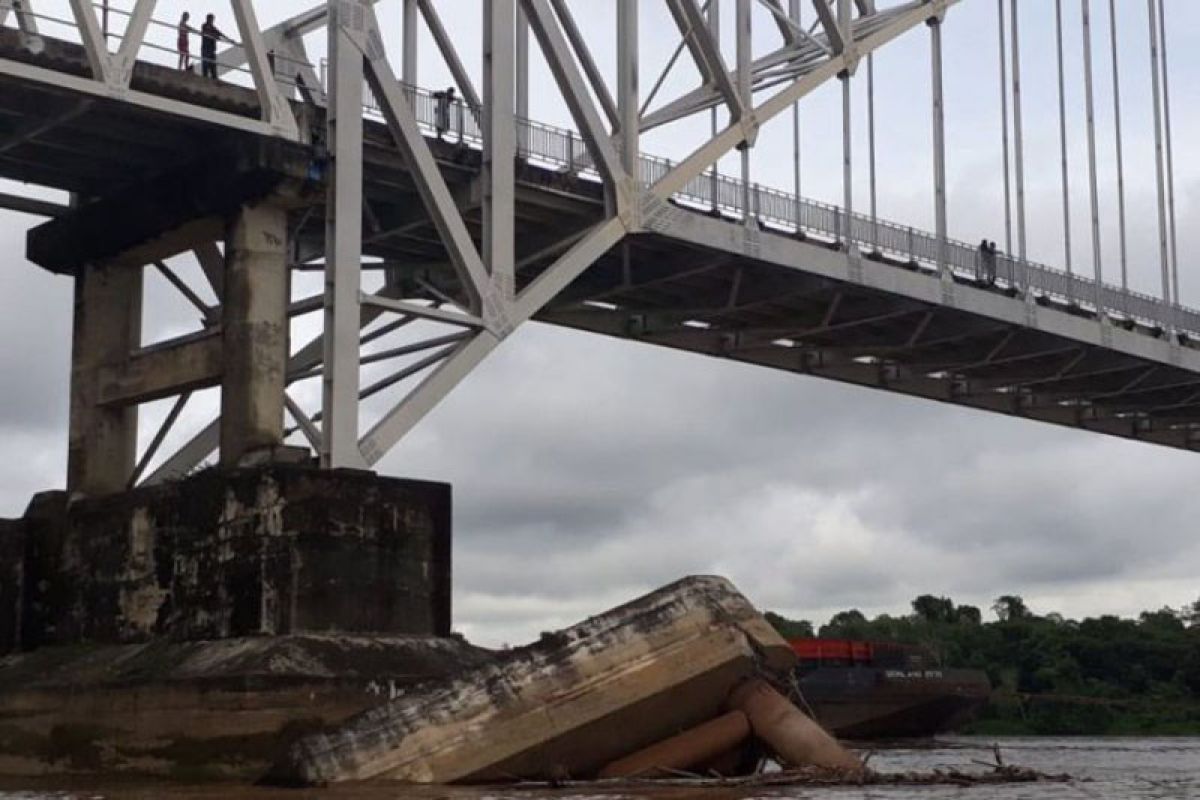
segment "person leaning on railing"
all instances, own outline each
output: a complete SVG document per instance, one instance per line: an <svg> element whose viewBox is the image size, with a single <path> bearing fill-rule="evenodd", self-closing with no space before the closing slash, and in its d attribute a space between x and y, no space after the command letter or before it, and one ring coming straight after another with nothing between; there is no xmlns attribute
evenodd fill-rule
<svg viewBox="0 0 1200 800"><path fill-rule="evenodd" d="M216 51L218 41L234 42L222 33L215 25L215 15L210 13L206 16L206 20L201 29L201 50L202 72L205 77L210 77L215 80L218 78L217 69Z"/></svg>

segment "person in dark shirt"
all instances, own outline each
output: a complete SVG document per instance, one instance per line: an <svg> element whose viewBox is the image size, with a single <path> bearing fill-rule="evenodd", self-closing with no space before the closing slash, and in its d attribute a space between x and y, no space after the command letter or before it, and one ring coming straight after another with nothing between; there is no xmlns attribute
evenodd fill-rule
<svg viewBox="0 0 1200 800"><path fill-rule="evenodd" d="M215 25L215 15L209 13L201 29L201 48L202 70L204 76L217 79L216 49L218 41L227 38Z"/></svg>
<svg viewBox="0 0 1200 800"><path fill-rule="evenodd" d="M438 138L440 141L450 128L450 113L456 99L454 87L450 87L443 91L434 92L433 97L435 101L435 126Z"/></svg>

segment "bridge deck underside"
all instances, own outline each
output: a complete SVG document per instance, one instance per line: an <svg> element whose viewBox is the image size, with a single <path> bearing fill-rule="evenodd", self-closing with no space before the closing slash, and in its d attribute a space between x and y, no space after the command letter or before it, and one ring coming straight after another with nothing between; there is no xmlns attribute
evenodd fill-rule
<svg viewBox="0 0 1200 800"><path fill-rule="evenodd" d="M946 303L947 289L927 267L870 257L845 274L827 266L851 261L832 244L767 230L748 238L740 220L723 220L701 212L677 210L685 219L681 232L700 228L715 235L678 235L672 230L634 235L598 261L536 317L542 322L753 364L1186 449L1200 447L1200 354L1190 341L1171 348L1155 330L1118 327L1107 333L1085 312L1048 302L1036 307L996 288L958 279ZM110 99L82 97L69 90L0 75L0 176L99 197L203 158L217 143L246 135ZM459 293L443 248L383 124L370 123L367 135L365 253L387 261L395 295L418 300ZM517 196L518 288L527 285L551 263L563 244L601 218L604 203L598 184L534 165L521 164ZM478 152L447 143L430 142L477 242L480 235ZM256 97L249 89L209 84L196 77L139 64L143 89L157 83L176 96L209 97L227 110L253 113ZM315 257L323 251L322 208L295 210L297 251ZM928 291L889 291L892 284L928 286ZM1020 320L1011 311L1014 303L1029 309ZM324 116L309 108L318 131Z"/></svg>
<svg viewBox="0 0 1200 800"><path fill-rule="evenodd" d="M1200 374L1086 342L932 303L917 301L794 269L766 265L753 259L680 247L669 238L638 238L630 249L629 279L620 256L606 257L539 318L547 322L673 348L945 402L1194 450L1193 427L1200 422ZM896 265L868 262L866 269L904 269Z"/></svg>

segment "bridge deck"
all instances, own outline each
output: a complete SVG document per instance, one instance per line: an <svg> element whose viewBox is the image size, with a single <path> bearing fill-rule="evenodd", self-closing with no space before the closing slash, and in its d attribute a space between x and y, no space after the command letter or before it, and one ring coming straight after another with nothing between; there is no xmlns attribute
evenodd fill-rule
<svg viewBox="0 0 1200 800"><path fill-rule="evenodd" d="M673 205L646 218L647 230L598 262L537 318L549 323L1186 449L1200 443L1200 353L1190 337L1163 333L1173 324L1182 331L1200 332L1200 315L1164 307L1152 298L1104 287L1101 299L1113 322L1101 322L1088 306L1096 292L1089 282L1048 269L1001 260L994 284L976 280L973 247L952 242L953 282L941 279L934 266L936 239L908 228L856 219L852 231L862 257L836 243L838 210L768 190L754 192L754 226L744 224L737 182L720 178L713 203L712 182L707 176L692 183ZM40 55L27 52L15 31L0 31L0 176L99 197L199 160L224 140L251 135L118 98L88 95L68 84L47 82L4 65L27 64L71 74L85 74L80 47L50 39ZM566 132L530 123L520 136L528 158L518 173L519 283L531 281L550 261L541 250L600 217L600 188L582 171L583 144ZM455 291L443 251L384 126L370 124L366 194L374 217L366 251L388 261L393 285L415 298L431 284ZM147 64L136 66L134 89L188 103L203 103L251 120L257 111L254 92ZM468 113L461 143L433 143L444 172L478 237L476 176L479 158ZM317 212L300 231L300 247L319 255L324 231ZM646 158L642 178L652 181L665 162ZM433 115L427 96L418 94L418 113L427 124ZM320 108L303 110L316 131L324 124ZM288 144L304 154L307 144Z"/></svg>

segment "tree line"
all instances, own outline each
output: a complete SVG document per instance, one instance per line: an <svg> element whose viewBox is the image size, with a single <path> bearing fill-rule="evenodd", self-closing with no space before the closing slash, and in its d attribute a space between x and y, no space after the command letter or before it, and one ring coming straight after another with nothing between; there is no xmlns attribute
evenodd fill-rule
<svg viewBox="0 0 1200 800"><path fill-rule="evenodd" d="M870 619L856 609L839 612L816 631L810 621L788 619L768 611L767 618L786 638L830 638L896 642L924 646L946 668L973 668L985 671L993 687L992 701L973 725L975 732L1021 734L1200 733L1200 600L1177 609L1167 607L1128 618L1107 615L1075 621L1055 613L1035 614L1019 595L1002 595L990 607L996 619L985 622L980 607L956 604L948 597L921 595L911 602L911 613L897 616L882 614Z"/></svg>

